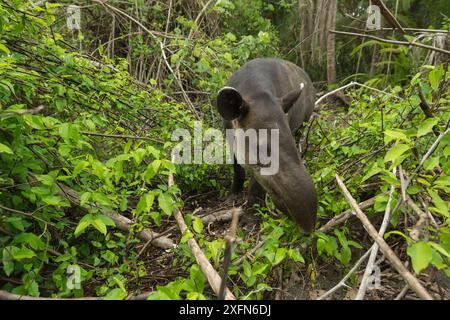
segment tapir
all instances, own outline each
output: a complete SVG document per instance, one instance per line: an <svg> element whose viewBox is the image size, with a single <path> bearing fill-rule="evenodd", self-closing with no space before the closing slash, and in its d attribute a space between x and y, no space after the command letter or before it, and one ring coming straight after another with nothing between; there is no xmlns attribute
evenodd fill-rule
<svg viewBox="0 0 450 320"><path fill-rule="evenodd" d="M237 194L243 191L243 186L246 172L251 176L249 184L248 197L248 204L252 204L265 197L266 191L270 195L276 207L298 224L304 232L311 233L314 229L316 221L317 203L317 194L311 177L307 171L293 137L293 133L301 127L302 123L308 121L313 112L315 99L315 91L311 79L304 70L292 63L284 60L272 58L257 58L246 63L231 76L226 86L219 91L216 100L216 107L222 118L224 128L233 130L262 129L278 129L279 145L279 170L273 175L262 175L260 169L262 163L250 164L243 162L239 163L234 156L234 177L232 185L232 193ZM268 138L258 142L258 146L263 146L269 149ZM235 148L234 141L228 141L231 148Z"/></svg>

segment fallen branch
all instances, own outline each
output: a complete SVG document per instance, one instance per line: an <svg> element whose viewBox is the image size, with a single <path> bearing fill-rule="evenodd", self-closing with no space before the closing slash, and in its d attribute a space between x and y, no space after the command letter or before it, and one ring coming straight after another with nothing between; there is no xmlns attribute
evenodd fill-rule
<svg viewBox="0 0 450 320"><path fill-rule="evenodd" d="M356 296L354 300L363 300L367 289L369 277L372 275L374 263L377 256L379 247L377 243L374 243L370 251L370 256L362 279ZM387 203L382 223L378 232L379 236L383 237L390 220L391 206L395 189L395 185L391 185L388 202ZM396 174L397 168L394 168L393 173Z"/></svg>
<svg viewBox="0 0 450 320"><path fill-rule="evenodd" d="M347 35L351 35L354 36L367 38L379 41L381 42L394 44L410 46L414 46L431 50L450 55L450 51L436 47L427 45L420 43L403 41L395 40L391 40L378 37L366 34L355 33L351 32L338 31L334 30L330 30L331 33Z"/></svg>
<svg viewBox="0 0 450 320"><path fill-rule="evenodd" d="M394 268L395 268L404 279L412 290L421 298L427 300L433 300L433 298L420 283L414 275L410 273L386 242L378 233L369 220L359 207L357 203L348 190L338 174L336 174L336 180L350 206L352 207L356 215L360 220L368 233L376 242L379 246L381 250Z"/></svg>
<svg viewBox="0 0 450 320"><path fill-rule="evenodd" d="M144 229L144 230L138 233L137 236L141 240L150 242L154 246L164 249L170 249L176 247L175 243L170 239L148 229ZM121 215L114 211L107 211L103 209L99 208L101 213L111 218L115 223L117 228L125 232L129 232L133 223L133 221ZM61 190L61 195L67 198L70 202L79 207L80 207L80 200L76 191L72 189L65 185L59 183L58 185Z"/></svg>
<svg viewBox="0 0 450 320"><path fill-rule="evenodd" d="M226 210L222 210L209 214L208 214L201 218L201 221L206 224L210 223L219 222L223 222L230 221L232 218L232 214L233 210L225 209Z"/></svg>
<svg viewBox="0 0 450 320"><path fill-rule="evenodd" d="M319 232L326 233L338 225L342 224L343 223L351 217L354 216L353 209L349 209L345 211L334 217L323 226L318 229ZM359 207L363 210L373 206L375 201L376 196L358 204Z"/></svg>
<svg viewBox="0 0 450 320"><path fill-rule="evenodd" d="M235 207L232 211L232 219L230 229L228 235L225 237L226 245L224 256L224 264L223 269L222 280L219 292L218 299L222 301L225 297L225 292L226 284L228 276L228 269L231 262L232 253L233 249L233 245L235 241L236 236L236 232L240 210Z"/></svg>
<svg viewBox="0 0 450 320"><path fill-rule="evenodd" d="M191 250L195 258L203 273L206 277L212 289L218 297L220 290L220 288L222 281L221 277L213 267L207 258L194 238L190 238L187 243ZM180 210L174 207L173 213L176 221L179 227L181 234L185 234L188 229L182 214ZM225 294L224 296L225 300L234 300L236 299L231 291L227 288L225 288ZM173 174L169 174L168 185L171 186L174 184Z"/></svg>

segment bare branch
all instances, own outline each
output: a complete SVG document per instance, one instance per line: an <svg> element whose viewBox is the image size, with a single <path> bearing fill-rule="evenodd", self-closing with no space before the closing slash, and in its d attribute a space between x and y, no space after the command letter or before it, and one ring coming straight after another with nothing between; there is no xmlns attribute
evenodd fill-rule
<svg viewBox="0 0 450 320"><path fill-rule="evenodd" d="M427 300L433 300L433 298L422 285L417 279L414 275L412 275L381 236L380 236L367 217L359 207L357 203L348 190L340 177L336 173L336 178L337 182L343 193L346 199L353 209L355 213L362 223L363 223L364 227L370 236L374 239L393 267L395 268L408 284L413 291L421 298Z"/></svg>
<svg viewBox="0 0 450 320"><path fill-rule="evenodd" d="M375 40L382 42L394 44L410 46L414 46L426 49L431 50L450 55L450 51L436 47L427 45L420 43L403 41L395 40L391 40L378 37L366 34L355 33L351 32L338 31L334 30L330 30L330 32L338 34L349 35L360 37L363 37Z"/></svg>

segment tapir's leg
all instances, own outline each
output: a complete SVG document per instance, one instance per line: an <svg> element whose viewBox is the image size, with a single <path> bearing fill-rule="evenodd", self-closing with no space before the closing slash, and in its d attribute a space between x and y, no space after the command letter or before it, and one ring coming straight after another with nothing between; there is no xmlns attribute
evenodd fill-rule
<svg viewBox="0 0 450 320"><path fill-rule="evenodd" d="M249 184L248 197L248 205L251 206L254 204L258 204L263 205L265 204L265 198L266 192L262 186L258 183L254 177L253 176L250 180Z"/></svg>
<svg viewBox="0 0 450 320"><path fill-rule="evenodd" d="M238 194L242 192L245 179L245 171L237 162L236 158L234 158L233 169L234 167L234 177L232 187L232 193L234 194Z"/></svg>

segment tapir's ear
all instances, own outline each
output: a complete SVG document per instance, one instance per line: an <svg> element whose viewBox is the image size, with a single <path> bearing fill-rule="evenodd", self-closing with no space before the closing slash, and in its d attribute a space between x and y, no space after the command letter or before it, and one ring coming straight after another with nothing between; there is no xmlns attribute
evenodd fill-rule
<svg viewBox="0 0 450 320"><path fill-rule="evenodd" d="M241 95L235 88L229 87L225 87L218 91L217 102L216 104L218 111L224 119L230 121L239 117L244 111L244 101Z"/></svg>
<svg viewBox="0 0 450 320"><path fill-rule="evenodd" d="M280 97L280 102L283 109L285 113L287 113L297 100L302 92L304 87L304 83L300 83L300 86L293 90L289 92L281 98Z"/></svg>

